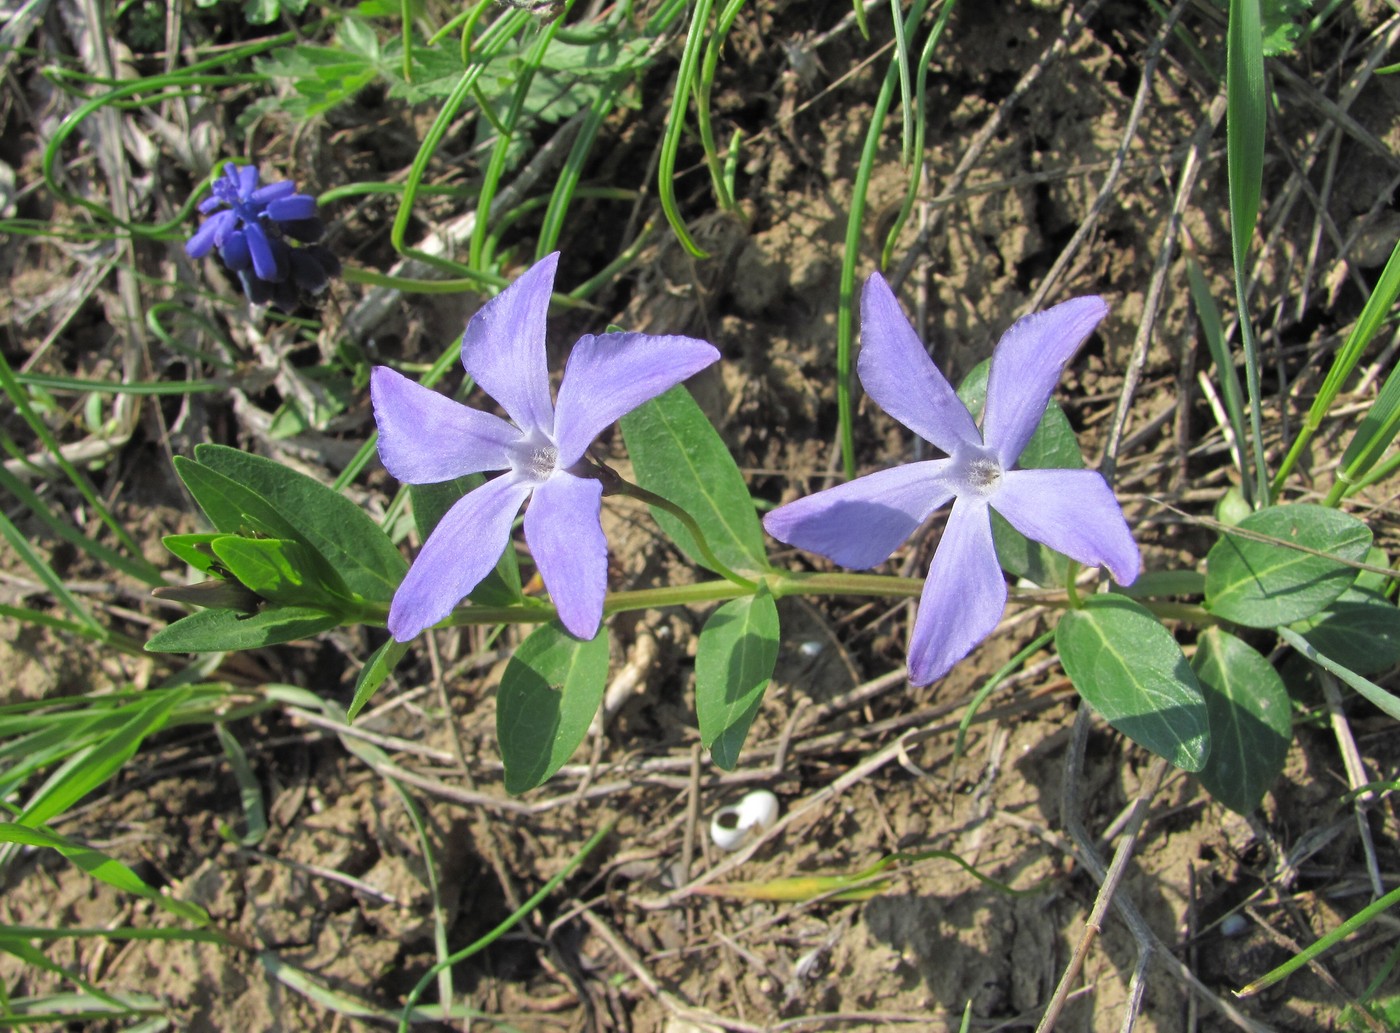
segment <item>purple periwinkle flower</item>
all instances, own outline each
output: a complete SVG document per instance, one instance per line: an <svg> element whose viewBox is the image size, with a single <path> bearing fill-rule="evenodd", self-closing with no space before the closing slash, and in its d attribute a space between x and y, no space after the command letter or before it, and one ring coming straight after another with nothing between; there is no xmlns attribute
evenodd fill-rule
<svg viewBox="0 0 1400 1033"><path fill-rule="evenodd" d="M313 196L297 193L294 182L282 181L259 187L259 175L255 166L228 164L212 185L212 195L200 203L199 210L209 216L184 247L189 257L200 259L216 248L225 266L238 275L247 298L255 304L274 304L286 310L296 306L300 290L316 295L325 289L331 277L340 273L340 263L333 253L318 242L325 231Z"/></svg>
<svg viewBox="0 0 1400 1033"><path fill-rule="evenodd" d="M893 418L947 454L946 458L914 463L868 475L780 507L766 515L764 526L775 538L853 568L869 568L887 559L936 509L954 502L927 576L913 630L908 659L909 681L920 686L942 677L999 623L1008 593L993 544L990 510L995 510L1021 533L1086 565L1104 565L1120 584L1130 584L1141 571L1141 555L1110 487L1097 471L1064 469L1013 469L1037 426L1066 364L1108 312L1101 297L1080 297L1017 321L1001 338L992 356L982 430L924 349L885 280L877 272L866 281L861 300L862 342L857 369L866 392Z"/></svg>
<svg viewBox="0 0 1400 1033"><path fill-rule="evenodd" d="M546 362L546 317L559 255L555 252L535 264L471 317L462 339L462 364L480 387L499 402L510 420L455 402L383 366L373 370L371 388L382 462L392 475L409 484L438 483L476 472L507 471L458 499L432 531L391 602L387 625L397 641L407 641L442 619L491 572L508 543L514 517L528 498L523 534L564 627L578 638L591 639L600 627L606 590L607 544L599 521L603 485L583 456L595 437L615 420L718 360L720 354L710 343L686 337L625 333L581 336L569 356L556 402L552 402Z"/></svg>

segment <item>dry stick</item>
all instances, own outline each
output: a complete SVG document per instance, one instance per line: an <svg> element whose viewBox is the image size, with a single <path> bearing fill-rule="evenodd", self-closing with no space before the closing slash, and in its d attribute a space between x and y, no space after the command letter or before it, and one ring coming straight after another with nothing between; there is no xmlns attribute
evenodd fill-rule
<svg viewBox="0 0 1400 1033"><path fill-rule="evenodd" d="M1319 201L1309 236L1309 245L1297 295L1297 304L1293 316L1294 322L1301 322L1306 314L1309 292L1316 277L1317 267L1321 257L1322 238L1325 232L1337 233L1336 227L1325 208L1326 200L1332 196L1343 137L1339 134L1333 134L1327 154L1323 175L1323 183L1318 193ZM1355 283L1360 275L1345 258L1348 253L1347 241L1333 239L1338 249L1338 257ZM1362 296L1367 296L1367 291L1363 285Z"/></svg>
<svg viewBox="0 0 1400 1033"><path fill-rule="evenodd" d="M1348 1009L1356 1013L1374 1033L1395 1033L1367 1009L1362 1007L1352 994L1337 980L1319 958L1313 958L1308 963L1309 969L1334 993L1345 1003ZM1267 933L1274 942L1290 954L1295 956L1302 953L1305 948L1295 938L1276 928L1253 906L1244 908L1245 914ZM1297 924L1299 928L1311 931L1308 923L1299 911L1293 898L1281 898L1280 903L1285 911Z"/></svg>
<svg viewBox="0 0 1400 1033"><path fill-rule="evenodd" d="M1377 42L1364 64L1339 91L1336 101L1326 98L1280 62L1271 63L1270 69L1275 78L1292 86L1302 99L1317 106L1324 116L1323 124L1297 162L1300 171L1291 176L1268 210L1271 224L1248 277L1249 285L1258 282L1266 263L1271 261L1293 209L1302 192L1302 180L1310 174L1318 156L1327 145L1334 130L1340 128L1393 168L1400 160L1347 113L1365 85L1400 37L1400 14L1389 19L1374 32ZM1238 318L1236 313L1234 318L1225 328L1227 339L1234 331ZM1282 428L1286 439L1290 434L1286 425ZM1288 413L1285 408L1283 415L1286 421Z"/></svg>
<svg viewBox="0 0 1400 1033"><path fill-rule="evenodd" d="M940 231L952 201L956 200L963 183L1009 117L1014 108L1029 92L1046 70L1065 52L1072 38L1082 31L1105 0L1089 0L1081 9L1066 8L1062 30L1036 61L1022 76L991 117L976 134L953 171L947 178L940 193L929 202L934 208L933 217L920 232L889 280L895 287L905 279L932 237Z"/></svg>
<svg viewBox="0 0 1400 1033"><path fill-rule="evenodd" d="M1155 80L1155 72L1166 43L1192 0L1179 0L1156 36L1150 43L1143 62L1139 86L1134 98L1128 119L1113 160L1087 215L1082 219L1074 234L1041 282L1027 306L1030 311L1038 310L1091 234L1114 194Z"/></svg>
<svg viewBox="0 0 1400 1033"><path fill-rule="evenodd" d="M1187 945L1186 962L1193 970L1198 967L1199 959L1198 883L1195 864L1188 862L1187 910L1186 939ZM1195 994L1187 995L1184 1033L1197 1033L1199 1022L1199 1000Z"/></svg>
<svg viewBox="0 0 1400 1033"><path fill-rule="evenodd" d="M701 742L692 743L690 762L690 783L687 794L687 807L678 882L684 883L689 881L693 863L700 810L700 779L703 748Z"/></svg>
<svg viewBox="0 0 1400 1033"><path fill-rule="evenodd" d="M1115 895L1111 901L1139 945L1150 945L1152 958L1238 1027L1253 1033L1274 1033L1273 1028L1249 1018L1230 1002L1219 997L1207 986L1161 942L1133 903L1126 898ZM1077 807L1071 808L1067 801L1062 819L1073 840L1072 856L1102 884L1108 872L1088 835ZM1082 783L1082 764L1091 718L1091 708L1082 703L1072 730L1072 740L1067 756L1065 781L1067 794L1074 785Z"/></svg>
<svg viewBox="0 0 1400 1033"><path fill-rule="evenodd" d="M1353 792L1371 781L1345 714L1343 699L1334 676L1327 671L1318 671L1330 720L1347 775L1349 787ZM1387 893L1381 876L1374 843L1366 814L1378 797L1369 790L1356 796L1353 801L1354 811L1362 844L1374 899L1378 899Z"/></svg>
<svg viewBox="0 0 1400 1033"><path fill-rule="evenodd" d="M121 345L123 384L139 380L146 361L143 350L145 336L140 293L135 276L136 261L130 234L122 235L117 246L123 260L115 266L119 312L113 326ZM83 135L88 137L109 185L111 211L123 223L130 223L128 160L125 152L119 111L110 105L95 111L89 120L93 128L84 127ZM64 460L78 467L89 466L110 458L126 445L139 422L142 396L122 391L114 399L111 429L60 446L59 451ZM101 5L93 0L81 0L78 12L61 5L60 13L71 20L75 46L98 75L110 80L118 77L109 47L112 40ZM8 459L5 468L14 475L29 481L39 472L46 473L58 470L57 458L42 450L21 461Z"/></svg>
<svg viewBox="0 0 1400 1033"><path fill-rule="evenodd" d="M448 692L436 636L429 634L427 643L433 684L448 728L455 761L461 774L468 774L468 765L460 728Z"/></svg>
<svg viewBox="0 0 1400 1033"><path fill-rule="evenodd" d="M1227 101L1223 91L1213 100L1205 118L1197 129L1182 168L1177 191L1143 305L1143 313L1134 342L1132 353L1100 466L1100 472L1111 485L1113 481L1124 431L1135 392L1145 366L1156 320L1162 305L1174 255L1176 239L1209 143L1226 111Z"/></svg>
<svg viewBox="0 0 1400 1033"><path fill-rule="evenodd" d="M1126 871L1148 810L1148 805L1159 789L1167 767L1167 760L1157 757L1141 786L1110 868L1104 874L1094 873L1102 885L1080 941L1055 991L1037 1028L1037 1033L1047 1033L1054 1028L1072 986L1078 978L1093 942L1101 930L1109 906ZM1062 820L1071 825L1071 834L1083 850L1090 853L1094 849L1079 818L1080 803L1078 796L1083 755L1089 725L1088 708L1084 704L1077 715L1074 736L1067 759L1062 808ZM1155 951L1152 943L1139 938L1139 959L1130 983L1129 1002L1124 1027L1128 1031L1140 1007L1143 987L1142 979Z"/></svg>
<svg viewBox="0 0 1400 1033"><path fill-rule="evenodd" d="M730 1019L691 1005L678 995L664 988L643 962L606 922L590 910L583 910L582 916L589 927L595 933L642 984L675 1018L696 1024L716 1026L740 1033L763 1033L763 1027Z"/></svg>

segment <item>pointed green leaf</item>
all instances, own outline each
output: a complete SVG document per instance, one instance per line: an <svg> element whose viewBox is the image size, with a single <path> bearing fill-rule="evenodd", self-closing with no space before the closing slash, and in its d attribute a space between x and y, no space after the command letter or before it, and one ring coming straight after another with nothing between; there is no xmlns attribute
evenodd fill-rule
<svg viewBox="0 0 1400 1033"><path fill-rule="evenodd" d="M744 478L721 437L682 384L624 416L620 424L638 484L685 509L699 526L718 560L739 572L764 570L768 568L763 532ZM653 508L655 520L694 564L705 566L689 532L673 516Z"/></svg>
<svg viewBox="0 0 1400 1033"><path fill-rule="evenodd" d="M249 763L243 747L223 722L215 722L213 727L239 788L240 800L244 811L246 828L243 834L236 834L226 823L220 822L219 832L227 840L245 847L257 846L267 833L266 811L261 786Z"/></svg>
<svg viewBox="0 0 1400 1033"><path fill-rule="evenodd" d="M1400 721L1400 698L1320 652L1301 635L1287 627L1277 628L1280 637L1307 659L1334 675L1393 719Z"/></svg>
<svg viewBox="0 0 1400 1033"><path fill-rule="evenodd" d="M1371 674L1382 671L1400 662L1400 609L1380 591L1351 587L1319 613L1291 625L1322 653L1358 674Z"/></svg>
<svg viewBox="0 0 1400 1033"><path fill-rule="evenodd" d="M217 574L211 568L217 566L217 560L210 543L222 536L220 532L206 533L197 533L168 535L162 538L163 545L173 554L184 561L195 570L208 574Z"/></svg>
<svg viewBox="0 0 1400 1033"><path fill-rule="evenodd" d="M253 539L223 534L210 543L214 553L238 582L265 600L280 604L318 607L329 612L338 608L336 603L351 604L350 593L342 578L313 550L296 540L272 539Z"/></svg>
<svg viewBox="0 0 1400 1033"><path fill-rule="evenodd" d="M221 533L250 536L256 534L277 538L295 539L300 537L299 531L269 501L248 487L203 464L182 456L175 456L174 465L177 473L217 531Z"/></svg>
<svg viewBox="0 0 1400 1033"><path fill-rule="evenodd" d="M1359 561L1367 555L1373 537L1368 527L1355 517L1318 505L1300 504L1270 507L1253 513L1238 524L1239 528L1274 540L1267 543L1226 533L1212 548L1207 556L1206 607L1217 616L1248 627L1271 627L1311 617L1337 599L1357 577L1355 569L1337 560ZM1293 545L1314 551L1306 553Z"/></svg>
<svg viewBox="0 0 1400 1033"><path fill-rule="evenodd" d="M1247 644L1219 628L1209 628L1201 635L1192 665L1206 699L1210 730L1211 752L1199 776L1202 784L1216 800L1238 813L1246 814L1254 809L1282 772L1291 738L1290 701L1283 681L1267 659Z"/></svg>
<svg viewBox="0 0 1400 1033"><path fill-rule="evenodd" d="M505 787L510 794L518 794L543 783L570 758L584 738L603 696L608 670L609 653L606 627L586 643L570 635L553 621L536 629L516 650L503 673L497 701L497 733L505 770Z"/></svg>
<svg viewBox="0 0 1400 1033"><path fill-rule="evenodd" d="M298 534L292 535L270 530L264 532L275 538L304 538L329 561L353 592L372 602L388 603L407 570L406 561L375 521L352 501L320 482L268 459L224 446L203 443L194 450L199 463L241 484L262 497L296 527ZM223 527L219 529L237 533L239 529Z"/></svg>
<svg viewBox="0 0 1400 1033"><path fill-rule="evenodd" d="M1137 603L1116 595L1097 595L1088 600L1083 608L1066 612L1056 628L1056 643L1064 668L1078 691L1112 726L1142 746L1189 772L1201 771L1210 748L1206 705L1198 682L1174 637L1151 613Z"/></svg>
<svg viewBox="0 0 1400 1033"><path fill-rule="evenodd" d="M731 771L738 762L740 750L752 722L759 709L776 664L779 642L779 619L775 601L762 583L755 595L730 601L710 615L699 637L695 661L696 683L696 711L703 745L709 750L717 766Z"/></svg>
<svg viewBox="0 0 1400 1033"><path fill-rule="evenodd" d="M336 626L341 622L339 616L314 607L272 605L250 616L226 609L204 610L178 620L151 637L144 648L149 652L170 653L222 652L257 648L309 637Z"/></svg>
<svg viewBox="0 0 1400 1033"><path fill-rule="evenodd" d="M162 893L142 880L132 869L98 850L75 842L47 829L29 827L15 823L0 823L0 842L21 844L27 846L53 849L95 878L119 890L151 900L170 913L199 925L208 924L209 915L197 905L176 900Z"/></svg>
<svg viewBox="0 0 1400 1033"><path fill-rule="evenodd" d="M354 695L347 711L348 719L353 720L367 703L373 694L394 669L408 651L410 643L401 643L391 638L378 648L371 656L361 671L356 683Z"/></svg>
<svg viewBox="0 0 1400 1033"><path fill-rule="evenodd" d="M76 753L51 774L31 798L16 820L21 824L36 828L60 815L113 775L133 756L146 736L164 727L172 710L189 696L188 689L158 695L139 708L122 724L109 734Z"/></svg>

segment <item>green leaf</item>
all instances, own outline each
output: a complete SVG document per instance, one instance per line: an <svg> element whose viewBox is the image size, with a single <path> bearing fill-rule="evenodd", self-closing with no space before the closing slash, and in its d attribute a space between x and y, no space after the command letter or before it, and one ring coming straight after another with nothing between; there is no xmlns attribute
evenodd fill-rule
<svg viewBox="0 0 1400 1033"><path fill-rule="evenodd" d="M1318 505L1300 504L1269 507L1241 520L1238 528L1273 539L1277 544L1246 539L1227 533L1212 548L1207 557L1205 605L1214 615L1248 627L1271 627L1311 617L1337 599L1356 578L1355 569L1331 557L1360 562L1371 546L1372 533L1358 518ZM1299 546L1329 555L1315 555L1290 546Z"/></svg>
<svg viewBox="0 0 1400 1033"><path fill-rule="evenodd" d="M609 656L606 628L586 643L570 635L553 621L536 629L516 650L503 673L497 701L497 733L505 769L505 787L510 794L520 794L543 783L564 764L582 742L604 694Z"/></svg>
<svg viewBox="0 0 1400 1033"><path fill-rule="evenodd" d="M29 827L15 823L0 823L0 842L53 849L95 878L119 890L151 900L170 913L199 925L209 923L209 915L197 905L176 900L162 893L142 880L132 869L98 850L78 843L46 829Z"/></svg>
<svg viewBox="0 0 1400 1033"><path fill-rule="evenodd" d="M246 830L242 835L235 834L226 823L220 822L219 832L227 840L246 847L255 846L266 836L267 822L261 787L241 745L223 722L215 722L213 726L239 788L240 800L245 814Z"/></svg>
<svg viewBox="0 0 1400 1033"><path fill-rule="evenodd" d="M472 474L441 483L409 486L413 516L420 539L425 542L453 504L486 481L481 474ZM517 557L514 548L507 545L495 568L469 595L470 601L479 606L509 606L519 603L523 597Z"/></svg>
<svg viewBox="0 0 1400 1033"><path fill-rule="evenodd" d="M1291 625L1321 652L1358 674L1370 674L1385 670L1400 661L1400 613L1395 604L1379 591L1352 587L1319 613Z"/></svg>
<svg viewBox="0 0 1400 1033"><path fill-rule="evenodd" d="M1082 608L1065 613L1056 630L1056 644L1065 670L1081 696L1123 734L1187 772L1201 771L1211 746L1206 706L1198 681L1175 639L1149 611L1131 600L1114 595L1096 595Z"/></svg>
<svg viewBox="0 0 1400 1033"><path fill-rule="evenodd" d="M211 547L211 542L222 536L220 532L166 535L162 539L163 545L173 554L200 572L217 576L219 571L212 569L218 566L217 558Z"/></svg>
<svg viewBox="0 0 1400 1033"><path fill-rule="evenodd" d="M180 619L151 637L145 647L148 652L173 653L222 652L257 648L314 636L341 623L340 617L315 607L272 605L249 617L228 609L213 609L201 611Z"/></svg>
<svg viewBox="0 0 1400 1033"><path fill-rule="evenodd" d="M718 560L739 572L768 569L762 528L743 477L720 436L683 385L676 387L621 418L620 424L639 485L683 507L697 523ZM706 567L689 532L671 515L653 508L652 512L659 525L693 563Z"/></svg>
<svg viewBox="0 0 1400 1033"><path fill-rule="evenodd" d="M399 642L391 638L382 645L372 654L357 678L354 695L346 716L352 721L367 703L373 694L407 653L410 644Z"/></svg>
<svg viewBox="0 0 1400 1033"><path fill-rule="evenodd" d="M1204 593L1205 577L1195 570L1165 570L1163 571L1147 571L1142 574L1130 585L1123 586L1117 585L1112 586L1112 591L1137 599L1171 596L1198 596Z"/></svg>
<svg viewBox="0 0 1400 1033"><path fill-rule="evenodd" d="M1211 747L1209 757L1199 775L1202 784L1216 800L1238 813L1247 814L1257 807L1267 790L1282 773L1291 737L1290 703L1285 684L1268 660L1247 644L1219 628L1209 628L1201 635L1192 664L1205 697L1209 719Z"/></svg>
<svg viewBox="0 0 1400 1033"><path fill-rule="evenodd" d="M1277 629L1279 635L1304 657L1336 676L1393 719L1400 721L1400 698L1321 653L1298 633L1287 627L1281 627Z"/></svg>
<svg viewBox="0 0 1400 1033"><path fill-rule="evenodd" d="M280 604L316 607L330 612L336 602L351 603L349 588L316 551L296 540L246 538L234 535L221 535L211 543L212 550L228 571L239 583L265 600Z"/></svg>
<svg viewBox="0 0 1400 1033"><path fill-rule="evenodd" d="M407 563L380 527L357 504L320 482L268 459L224 446L203 443L195 449L197 462L256 493L294 525L296 533L288 534L269 527L257 529L271 537L303 539L328 560L352 591L370 602L388 604L407 570ZM239 534L239 528L221 526L211 513L210 518L220 530Z"/></svg>
<svg viewBox="0 0 1400 1033"><path fill-rule="evenodd" d="M776 604L766 587L761 584L755 595L730 601L711 614L700 634L695 658L697 718L703 745L710 750L716 765L731 771L738 762L740 750L765 694L777 660L779 643L779 619Z"/></svg>
<svg viewBox="0 0 1400 1033"><path fill-rule="evenodd" d="M1400 430L1400 367L1393 367L1371 409L1366 413L1343 454L1338 479L1344 485L1354 484L1367 474L1382 457Z"/></svg>
<svg viewBox="0 0 1400 1033"><path fill-rule="evenodd" d="M113 775L133 756L146 736L164 727L172 710L189 696L188 689L159 695L135 711L132 716L109 734L76 753L57 769L33 795L17 819L20 824L37 827L60 815Z"/></svg>

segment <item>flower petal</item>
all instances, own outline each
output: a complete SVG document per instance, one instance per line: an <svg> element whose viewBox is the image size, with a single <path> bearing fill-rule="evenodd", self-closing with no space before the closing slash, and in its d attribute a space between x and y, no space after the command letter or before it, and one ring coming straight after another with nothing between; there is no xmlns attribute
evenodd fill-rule
<svg viewBox="0 0 1400 1033"><path fill-rule="evenodd" d="M1020 319L1005 332L995 348L991 361L982 433L987 445L995 450L1005 469L1013 466L1041 420L1051 394L1058 383L1066 365L1108 312L1107 304L1100 297L1088 296L1074 299Z"/></svg>
<svg viewBox="0 0 1400 1033"><path fill-rule="evenodd" d="M720 352L707 342L683 336L659 336L630 332L583 336L576 343L568 359L557 402L554 441L559 450L559 464L565 468L578 461L595 437L615 420L686 379L720 358Z"/></svg>
<svg viewBox="0 0 1400 1033"><path fill-rule="evenodd" d="M229 180L236 185L237 195L240 200L245 202L251 199L253 194L258 188L259 174L256 166L250 165L237 166L229 165L226 170Z"/></svg>
<svg viewBox="0 0 1400 1033"><path fill-rule="evenodd" d="M601 623L607 580L607 543L600 524L602 481L579 477L560 471L537 485L525 515L524 531L531 553L565 628L576 637L587 640L595 636Z"/></svg>
<svg viewBox="0 0 1400 1033"><path fill-rule="evenodd" d="M236 217L232 211L225 210L208 217L185 245L185 252L192 258L198 259L206 256L216 244L221 243L235 227Z"/></svg>
<svg viewBox="0 0 1400 1033"><path fill-rule="evenodd" d="M497 401L523 431L537 430L552 437L554 416L551 400L545 350L546 319L558 257L557 251L535 264L485 305L470 319L462 338L462 359L465 368L487 394Z"/></svg>
<svg viewBox="0 0 1400 1033"><path fill-rule="evenodd" d="M861 299L861 347L857 368L863 388L885 412L924 439L951 455L960 443L981 444L982 439L970 414L944 376L937 370L884 278L875 272L866 280Z"/></svg>
<svg viewBox="0 0 1400 1033"><path fill-rule="evenodd" d="M396 641L406 642L447 616L494 568L508 542L510 528L519 509L532 488L507 475L491 480L470 492L448 510L429 537L392 598L387 624Z"/></svg>
<svg viewBox="0 0 1400 1033"><path fill-rule="evenodd" d="M220 258L229 269L238 272L250 271L252 260L245 231L235 230L228 234L219 249Z"/></svg>
<svg viewBox="0 0 1400 1033"><path fill-rule="evenodd" d="M248 199L254 203L267 206L272 202L285 198L295 193L295 183L290 180L283 180L266 185L253 191L248 195Z"/></svg>
<svg viewBox="0 0 1400 1033"><path fill-rule="evenodd" d="M981 500L959 498L954 504L932 562L918 608L908 656L909 680L916 685L928 684L941 677L994 630L1004 611L1007 595L1005 581L996 556L987 504Z"/></svg>
<svg viewBox="0 0 1400 1033"><path fill-rule="evenodd" d="M266 209L267 216L277 222L311 219L317 215L317 201L309 195L293 194L269 202Z"/></svg>
<svg viewBox="0 0 1400 1033"><path fill-rule="evenodd" d="M520 431L495 415L469 407L421 385L386 366L374 367L371 380L372 403L379 434L378 448L382 462L394 477L409 484L439 483L465 474L509 468L508 446L519 439Z"/></svg>
<svg viewBox="0 0 1400 1033"><path fill-rule="evenodd" d="M942 479L951 465L950 460L934 460L902 466L871 474L783 505L767 514L762 522L770 535L783 542L827 557L839 564L858 569L869 568L887 559L935 510L948 502L955 493Z"/></svg>
<svg viewBox="0 0 1400 1033"><path fill-rule="evenodd" d="M1101 473L1086 470L1029 469L1005 472L1001 486L990 500L993 508L1026 537L1042 543L1087 566L1105 566L1119 584L1131 584L1141 571L1141 556L1117 500Z"/></svg>
<svg viewBox="0 0 1400 1033"><path fill-rule="evenodd" d="M276 281L283 278L284 271L280 269L271 242L262 227L255 221L245 227L245 237L252 259L253 269L258 278L268 281Z"/></svg>

